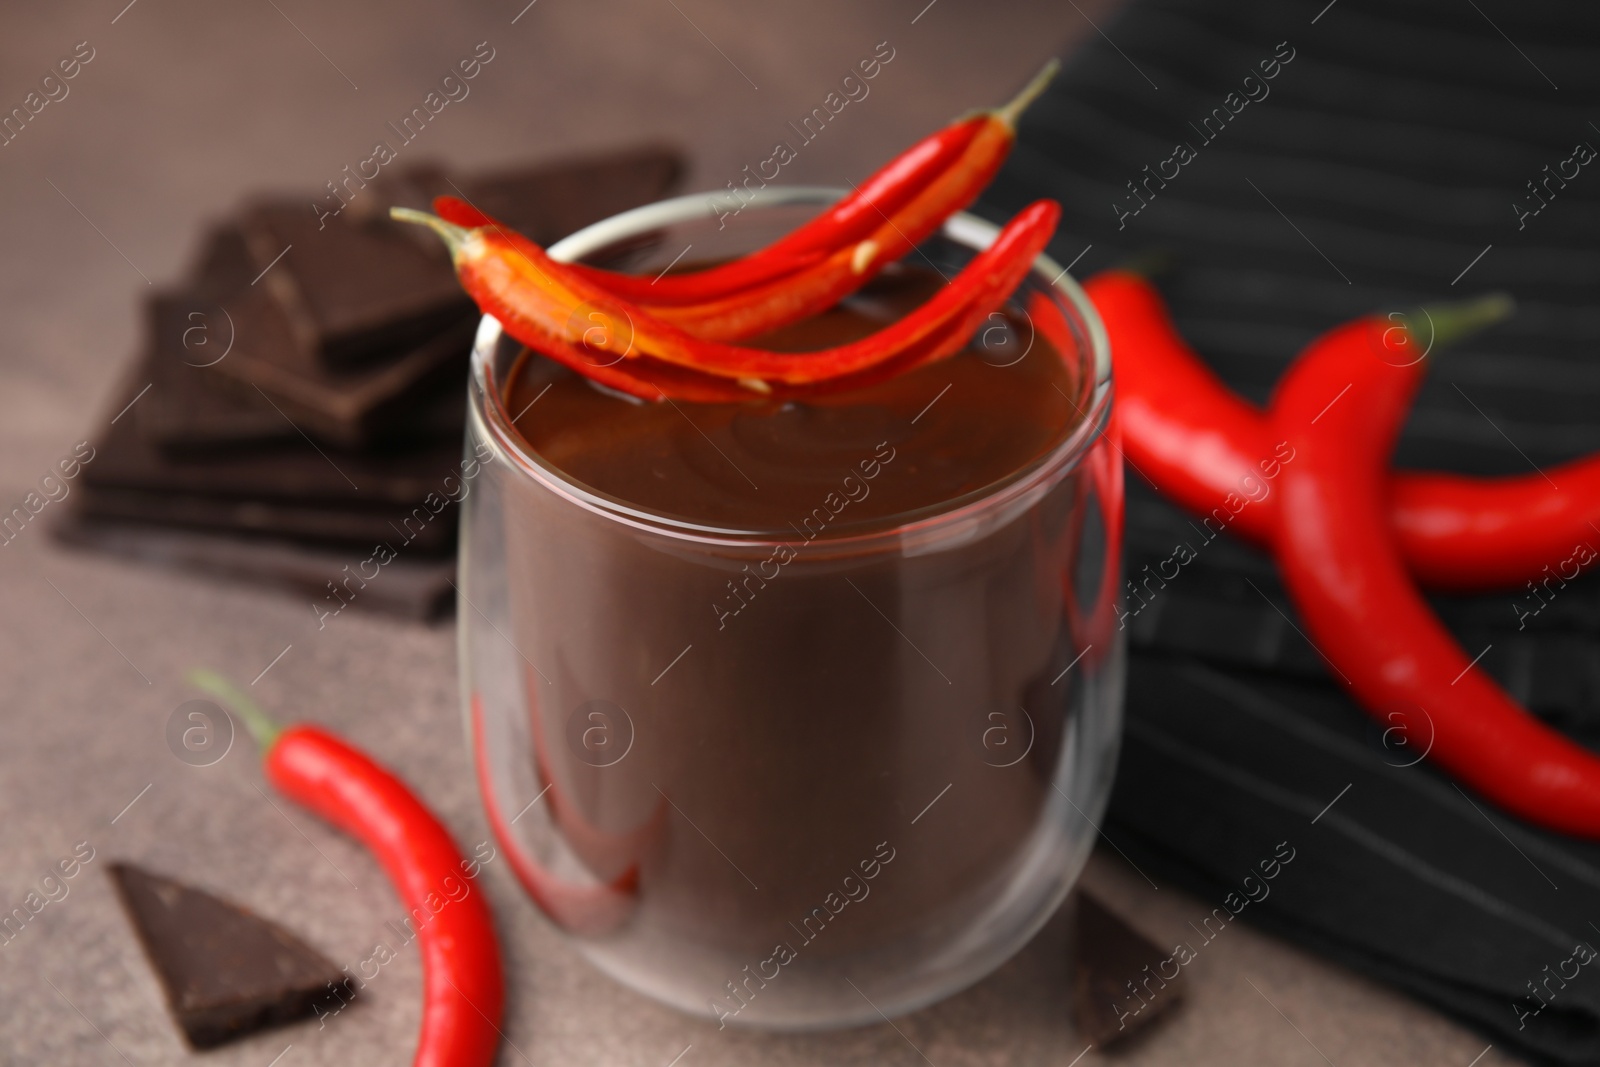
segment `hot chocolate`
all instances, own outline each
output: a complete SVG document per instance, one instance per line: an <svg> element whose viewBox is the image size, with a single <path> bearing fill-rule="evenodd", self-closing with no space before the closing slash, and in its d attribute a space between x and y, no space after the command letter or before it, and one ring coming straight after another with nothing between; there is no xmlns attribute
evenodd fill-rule
<svg viewBox="0 0 1600 1067"><path fill-rule="evenodd" d="M1109 773L1111 723L1084 723L1084 702L1104 700L1078 623L1101 587L1105 530L1084 516L1101 506L1090 476L1062 467L1096 393L1082 352L1059 352L1023 313L1002 314L958 356L867 388L801 403L647 404L609 394L568 370L526 352L510 370L501 400L526 456L499 471L509 622L528 718L498 738L528 748L509 757L535 769L527 789L549 789L519 828L552 890L541 901L600 965L660 998L725 1022L804 1026L815 1020L878 1017L850 983L905 1007L909 989L958 988L980 960L991 967L1020 944L1015 915L1039 923L1065 886L1048 872L1075 869L1092 836L1080 807ZM836 309L751 344L800 352L867 334L926 298L942 281L930 271L896 268Z"/></svg>

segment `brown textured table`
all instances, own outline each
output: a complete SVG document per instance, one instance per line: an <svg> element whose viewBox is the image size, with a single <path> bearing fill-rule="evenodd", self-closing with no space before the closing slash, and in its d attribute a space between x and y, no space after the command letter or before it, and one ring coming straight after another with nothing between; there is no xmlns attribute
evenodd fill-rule
<svg viewBox="0 0 1600 1067"><path fill-rule="evenodd" d="M884 40L895 52L864 99L850 106L783 171L788 182L836 182L865 173L891 150L969 106L998 101L1044 58L1103 26L1110 2L991 4L960 0L744 5L725 0L489 0L319 6L303 1L83 0L69 4L9 4L0 16L0 111L22 104L35 81L83 40L94 58L0 155L0 493L6 511L99 423L135 344L140 300L181 271L201 224L260 188L315 189L370 153L373 142L483 40L495 51L467 98L448 106L404 152L481 165L608 148L652 137L683 145L695 161L690 188L718 187L769 156L774 143ZM58 550L36 521L0 551L0 678L5 696L0 759L0 908L9 912L78 841L91 842L96 859L0 953L0 1063L63 1065L206 1062L217 1066L408 1063L419 1010L419 966L412 950L383 969L364 1002L328 1022L279 1029L199 1057L184 1050L103 873L110 858L134 859L224 893L300 930L342 964L365 958L400 909L375 866L355 845L307 817L269 804L243 743L214 767L188 767L168 752L163 733L170 711L191 695L180 678L200 662L249 680L269 707L329 722L410 778L469 846L487 834L467 769L456 707L453 632L347 613L319 632L305 602ZM715 1064L1070 1064L1085 1048L1068 1021L1060 920L996 975L947 1002L889 1025L800 1038L724 1031L641 1000L588 968L523 898L504 868L485 872L506 947L511 979L503 1063L709 1067ZM1470 1064L1486 1042L1397 995L1243 927L1231 927L1190 966L1191 1000L1157 1032L1117 1057L1128 1063ZM1210 905L1148 883L1115 857L1099 854L1085 877L1108 901L1162 941L1177 941Z"/></svg>

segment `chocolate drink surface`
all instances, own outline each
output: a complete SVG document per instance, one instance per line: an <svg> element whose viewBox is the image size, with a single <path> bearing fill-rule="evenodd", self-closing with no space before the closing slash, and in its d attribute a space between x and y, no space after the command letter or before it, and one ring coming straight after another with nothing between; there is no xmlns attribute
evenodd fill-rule
<svg viewBox="0 0 1600 1067"><path fill-rule="evenodd" d="M544 362L520 368L511 381L507 406L529 446L572 479L637 508L704 526L814 538L825 513L828 536L882 526L928 508L942 507L1012 476L1049 452L1081 417L1077 383L1063 360L1025 319L995 316L964 354L871 387L803 403L734 405L636 404L608 395L577 375ZM930 270L900 270L875 282L860 298L748 344L777 351L807 351L851 341L871 333L930 297L942 280ZM876 468L893 476L866 478Z"/></svg>
<svg viewBox="0 0 1600 1067"><path fill-rule="evenodd" d="M513 369L502 399L525 451L555 478L538 489L506 490L503 514L509 618L528 710L523 758L547 792L535 854L554 876L592 888L603 903L553 913L600 966L638 988L722 1023L804 1027L821 1018L878 1017L853 989L959 988L991 944L1001 960L1021 943L1007 924L1022 896L1047 915L1060 880L1036 876L1088 847L1068 795L1113 752L1098 726L1084 734L1084 635L1075 633L1068 601L1094 598L1084 559L1102 551L1085 532L1086 475L1076 468L1032 478L1058 459L1088 410L1078 354L1059 354L1023 315L1007 313L955 357L867 388L801 403L645 404L610 395L555 363L528 356ZM852 340L907 312L942 283L932 272L898 268L841 307L749 344L800 352Z"/></svg>

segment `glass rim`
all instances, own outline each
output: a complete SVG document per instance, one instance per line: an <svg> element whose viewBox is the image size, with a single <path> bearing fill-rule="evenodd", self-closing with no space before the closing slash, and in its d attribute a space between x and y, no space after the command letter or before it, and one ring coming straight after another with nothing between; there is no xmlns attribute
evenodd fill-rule
<svg viewBox="0 0 1600 1067"><path fill-rule="evenodd" d="M911 535L933 535L947 527L957 527L1027 495L1062 472L1078 464L1105 432L1112 400L1112 368L1109 338L1095 309L1079 283L1047 253L1037 255L1030 274L1065 299L1084 325L1090 344L1080 363L1085 371L1092 370L1094 386L1083 419L1049 451L1009 477L952 502L944 502L894 516L871 529L807 542L811 552L824 547L859 551L880 542L898 544ZM769 548L792 542L792 535L701 524L632 506L585 486L534 452L515 428L491 368L504 334L500 321L486 312L481 318L472 349L469 416L478 432L493 442L521 472L584 510L647 532L697 544L742 548ZM555 259L569 263L660 227L694 221L705 214L706 193L692 193L633 208L587 226L551 245L546 252ZM844 196L848 190L825 186L793 186L758 189L742 201L744 208L770 208L799 205L824 207ZM990 246L1001 227L963 211L944 222L938 234L975 252Z"/></svg>

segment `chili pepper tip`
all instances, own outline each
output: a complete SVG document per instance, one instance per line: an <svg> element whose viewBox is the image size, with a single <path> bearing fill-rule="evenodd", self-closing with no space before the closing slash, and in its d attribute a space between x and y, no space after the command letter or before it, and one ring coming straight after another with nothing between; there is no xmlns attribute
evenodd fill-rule
<svg viewBox="0 0 1600 1067"><path fill-rule="evenodd" d="M1408 332L1429 350L1438 345L1449 345L1503 320L1511 316L1515 310L1515 301L1508 293L1495 292L1471 300L1424 306L1410 313L1398 313Z"/></svg>
<svg viewBox="0 0 1600 1067"><path fill-rule="evenodd" d="M992 112L993 116L1013 129L1021 115L1048 86L1060 69L1060 61L1052 56L1034 77L1012 100L1002 107Z"/></svg>
<svg viewBox="0 0 1600 1067"><path fill-rule="evenodd" d="M254 703L246 694L220 673L208 669L198 668L187 672L186 681L221 701L242 718L248 731L264 754L272 748L283 728Z"/></svg>
<svg viewBox="0 0 1600 1067"><path fill-rule="evenodd" d="M414 209L396 206L390 208L390 217L398 221L407 222L425 226L431 229L443 239L453 256L465 242L469 230L431 214Z"/></svg>

